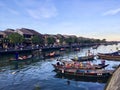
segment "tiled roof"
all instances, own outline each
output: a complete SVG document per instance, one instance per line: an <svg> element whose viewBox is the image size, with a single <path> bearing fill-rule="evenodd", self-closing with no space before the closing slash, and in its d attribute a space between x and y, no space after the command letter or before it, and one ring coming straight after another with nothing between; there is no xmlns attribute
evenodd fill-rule
<svg viewBox="0 0 120 90"><path fill-rule="evenodd" d="M4 31L9 32L15 32L15 30L13 29L7 29Z"/></svg>
<svg viewBox="0 0 120 90"><path fill-rule="evenodd" d="M22 34L27 34L32 35L34 34L30 32L29 29L21 28L23 29L17 29L22 32L24 33Z"/></svg>
<svg viewBox="0 0 120 90"><path fill-rule="evenodd" d="M0 35L1 35L5 34L4 31L0 31Z"/></svg>
<svg viewBox="0 0 120 90"><path fill-rule="evenodd" d="M33 35L37 35L41 36L43 35L38 32L34 30L29 30Z"/></svg>
<svg viewBox="0 0 120 90"><path fill-rule="evenodd" d="M15 32L12 32L4 31L4 32L6 35L10 35L11 34Z"/></svg>

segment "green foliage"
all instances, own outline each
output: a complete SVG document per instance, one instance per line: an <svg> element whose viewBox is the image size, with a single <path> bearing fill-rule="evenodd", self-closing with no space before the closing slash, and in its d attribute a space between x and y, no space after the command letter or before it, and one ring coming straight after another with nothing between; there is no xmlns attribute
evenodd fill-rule
<svg viewBox="0 0 120 90"><path fill-rule="evenodd" d="M59 38L60 42L60 44L63 44L64 40L64 38Z"/></svg>
<svg viewBox="0 0 120 90"><path fill-rule="evenodd" d="M79 42L77 37L73 37L73 43L78 43Z"/></svg>
<svg viewBox="0 0 120 90"><path fill-rule="evenodd" d="M49 36L48 38L47 36L47 40L48 46L50 44L54 44L55 40L56 41L54 37Z"/></svg>
<svg viewBox="0 0 120 90"><path fill-rule="evenodd" d="M38 36L33 36L31 40L33 42L31 43L38 44L44 44L44 42L43 38L42 38Z"/></svg>
<svg viewBox="0 0 120 90"><path fill-rule="evenodd" d="M9 41L10 39L10 43L17 44L18 43L22 43L24 40L23 36L17 33L13 33L9 35L8 36Z"/></svg>
<svg viewBox="0 0 120 90"><path fill-rule="evenodd" d="M66 37L65 42L70 45L71 44L73 43L73 39L70 37L68 38L67 39Z"/></svg>
<svg viewBox="0 0 120 90"><path fill-rule="evenodd" d="M106 39L102 39L102 42L106 42Z"/></svg>

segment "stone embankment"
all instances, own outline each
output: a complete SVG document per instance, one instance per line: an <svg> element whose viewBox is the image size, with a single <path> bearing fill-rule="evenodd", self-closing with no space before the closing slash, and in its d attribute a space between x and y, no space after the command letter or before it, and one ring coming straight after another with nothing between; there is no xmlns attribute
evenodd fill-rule
<svg viewBox="0 0 120 90"><path fill-rule="evenodd" d="M120 90L120 65L113 74L109 82L108 83L108 84L105 89L106 90Z"/></svg>

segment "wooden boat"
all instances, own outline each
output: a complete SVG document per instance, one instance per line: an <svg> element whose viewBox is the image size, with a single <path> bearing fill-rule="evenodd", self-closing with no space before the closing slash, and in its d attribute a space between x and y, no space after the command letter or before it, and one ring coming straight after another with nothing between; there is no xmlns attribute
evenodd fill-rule
<svg viewBox="0 0 120 90"><path fill-rule="evenodd" d="M72 68L68 68L62 67L64 68L59 68L55 71L59 74L65 76L71 76L76 78L83 77L88 77L101 78L107 78L111 76L113 72L113 70L105 70L101 69L97 70L98 69L93 70L87 69L80 69Z"/></svg>
<svg viewBox="0 0 120 90"><path fill-rule="evenodd" d="M66 51L66 49L64 48L60 48L60 51Z"/></svg>
<svg viewBox="0 0 120 90"><path fill-rule="evenodd" d="M25 61L32 60L33 59L33 55L30 55L26 56L21 56L17 58L19 59L11 58L9 60L10 62L14 62Z"/></svg>
<svg viewBox="0 0 120 90"><path fill-rule="evenodd" d="M47 58L52 58L60 56L60 54L55 54L57 53L54 52L50 53L44 56L45 60Z"/></svg>
<svg viewBox="0 0 120 90"><path fill-rule="evenodd" d="M90 55L88 56L76 57L71 59L71 60L76 61L89 61L94 60L94 55Z"/></svg>
<svg viewBox="0 0 120 90"><path fill-rule="evenodd" d="M97 49L98 47L98 45L96 45L91 48L93 49Z"/></svg>
<svg viewBox="0 0 120 90"><path fill-rule="evenodd" d="M60 68L74 69L72 68L77 69L84 69L82 70L86 69L84 70L92 69L90 70L101 69L107 67L109 64L104 65L106 64L97 64L99 65L95 64L91 64L90 62L88 63L84 63L80 62L79 64L79 62L69 61L65 61L61 62L57 62L57 64L53 64L53 65L56 71L57 70ZM60 65L60 63L61 63L61 64Z"/></svg>
<svg viewBox="0 0 120 90"><path fill-rule="evenodd" d="M96 65L91 67L84 67L78 68L74 67L70 67L58 66L54 64L53 65L56 71L57 70L64 68L69 69L74 69L87 70L91 70L100 69L104 68L108 66L108 64L103 66Z"/></svg>
<svg viewBox="0 0 120 90"><path fill-rule="evenodd" d="M97 55L99 59L112 60L120 60L120 54L110 53L98 53Z"/></svg>
<svg viewBox="0 0 120 90"><path fill-rule="evenodd" d="M80 51L80 48L74 48L74 51Z"/></svg>

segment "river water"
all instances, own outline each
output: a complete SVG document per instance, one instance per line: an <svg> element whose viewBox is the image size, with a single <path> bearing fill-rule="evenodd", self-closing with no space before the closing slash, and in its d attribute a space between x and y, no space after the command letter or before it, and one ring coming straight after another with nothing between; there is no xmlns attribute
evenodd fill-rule
<svg viewBox="0 0 120 90"><path fill-rule="evenodd" d="M105 86L107 81L104 82L100 80L87 80L87 78L79 80L71 79L66 78L57 76L56 74L57 73L53 71L54 69L52 65L52 64L56 63L56 59L58 59L58 57L56 58L52 58L44 60L38 58L34 58L37 60L30 62L32 61L25 62L21 62L12 64L7 62L7 59L11 56L5 56L0 58L0 63L4 63L6 64L0 64L0 90L104 90ZM104 53L116 51L116 47L120 48L120 44L116 45L110 45L106 46L102 45L97 48L98 49L86 48L81 48L81 50L76 52L72 51L62 52L63 55L60 57L59 58L69 59L74 57L77 56L84 56L88 50L91 50L92 53L96 54L99 52ZM112 67L115 65L119 65L120 63L119 61L107 61L106 59L106 64L111 64L105 69L113 69ZM100 63L100 59L96 59L92 62L95 63ZM17 65L17 69L16 67ZM6 63L5 62L6 60Z"/></svg>

